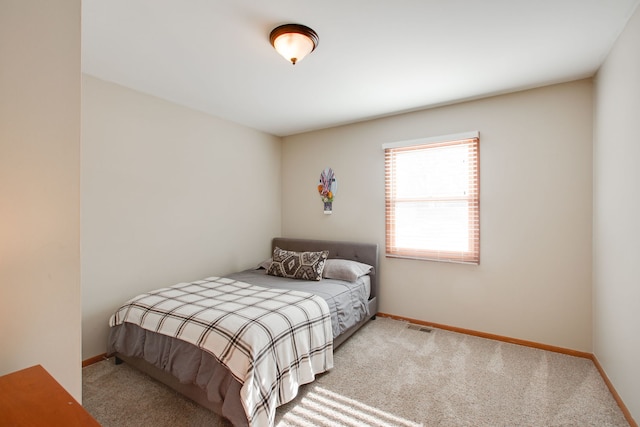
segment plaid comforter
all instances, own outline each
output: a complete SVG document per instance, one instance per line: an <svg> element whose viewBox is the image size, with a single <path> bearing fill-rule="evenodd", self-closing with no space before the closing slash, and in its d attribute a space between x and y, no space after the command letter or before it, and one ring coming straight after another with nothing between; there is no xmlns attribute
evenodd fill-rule
<svg viewBox="0 0 640 427"><path fill-rule="evenodd" d="M214 355L242 383L241 398L250 426L273 426L276 407L290 401L296 396L299 386L314 380L315 375L333 367L333 340L329 308L322 298L309 293L289 290L264 288L225 278L212 277L195 282L179 284L137 296L123 305L110 319L111 327L128 321L145 329L186 341Z"/></svg>

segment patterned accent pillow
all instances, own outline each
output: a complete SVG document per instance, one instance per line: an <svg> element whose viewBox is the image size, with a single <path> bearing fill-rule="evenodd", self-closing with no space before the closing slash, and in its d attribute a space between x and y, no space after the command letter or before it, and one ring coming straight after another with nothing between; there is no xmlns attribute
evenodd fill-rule
<svg viewBox="0 0 640 427"><path fill-rule="evenodd" d="M313 280L317 281L321 280L324 267L329 251L327 250L316 252L297 252L284 250L276 247L273 253L273 259L267 270L268 275L297 279L304 280Z"/></svg>

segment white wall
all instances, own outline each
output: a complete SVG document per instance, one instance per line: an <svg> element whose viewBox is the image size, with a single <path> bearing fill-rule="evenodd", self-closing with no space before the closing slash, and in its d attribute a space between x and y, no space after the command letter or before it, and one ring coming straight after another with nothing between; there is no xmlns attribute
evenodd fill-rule
<svg viewBox="0 0 640 427"><path fill-rule="evenodd" d="M2 0L0 4L0 336L2 340L0 355L0 375L40 363L77 399L81 399L80 306L79 190L80 168L80 1L69 0L41 1Z"/></svg>
<svg viewBox="0 0 640 427"><path fill-rule="evenodd" d="M640 8L633 16L597 75L595 89L594 150L594 299L593 303L594 319L594 353L636 421L640 420L640 336L638 329L640 322L640 275L637 268L640 257L640 142L638 131L640 120Z"/></svg>
<svg viewBox="0 0 640 427"><path fill-rule="evenodd" d="M290 237L306 237L377 242L382 250L380 311L392 314L588 352L591 348L592 89L591 79L406 114L284 138L283 151L283 235ZM481 264L477 266L384 258L384 172L382 143L462 132L480 130L481 212ZM315 185L324 167L332 167L339 182L332 215L324 215Z"/></svg>
<svg viewBox="0 0 640 427"><path fill-rule="evenodd" d="M271 237L280 235L281 184L280 175L281 142L279 138L250 129L88 76L83 76L82 189L82 281L83 359L105 353L108 330L108 319L121 303L137 294L151 289L252 267L269 255Z"/></svg>

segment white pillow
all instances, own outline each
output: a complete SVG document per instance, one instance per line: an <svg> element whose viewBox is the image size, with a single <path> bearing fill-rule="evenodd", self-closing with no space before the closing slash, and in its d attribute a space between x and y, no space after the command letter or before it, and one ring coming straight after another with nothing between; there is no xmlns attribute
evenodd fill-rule
<svg viewBox="0 0 640 427"><path fill-rule="evenodd" d="M257 269L263 268L264 269L268 269L272 262L272 258L270 258L260 263L256 268Z"/></svg>
<svg viewBox="0 0 640 427"><path fill-rule="evenodd" d="M355 261L340 259L326 259L322 275L325 278L349 281L350 282L355 282L360 277L370 273L373 269L373 267L369 265Z"/></svg>

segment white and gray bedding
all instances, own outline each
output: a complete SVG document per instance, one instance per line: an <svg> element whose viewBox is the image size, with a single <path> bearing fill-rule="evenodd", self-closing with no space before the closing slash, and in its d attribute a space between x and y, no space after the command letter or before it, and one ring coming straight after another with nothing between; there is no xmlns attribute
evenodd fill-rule
<svg viewBox="0 0 640 427"><path fill-rule="evenodd" d="M107 353L134 366L192 399L198 403L229 419L235 425L249 425L251 417L244 406L253 407L251 402L248 406L241 395L244 380L234 373L212 353L200 349L197 345L170 335L163 335L128 322L111 327ZM276 238L272 241L272 248L278 247L293 251L308 251L329 250L329 259L336 260L338 277L344 277L344 260L351 260L375 267L369 270L356 268L356 277L368 273L355 283L350 283L354 270L347 271L349 280L345 281L324 278L318 281L302 281L266 275L264 269L245 271L228 275L229 279L267 288L288 289L303 293L310 293L325 301L330 310L330 336L334 338L333 349L377 313L377 245L359 243ZM252 425L268 425L270 420L263 417L260 422L251 422ZM275 406L286 401L281 398Z"/></svg>
<svg viewBox="0 0 640 427"><path fill-rule="evenodd" d="M267 275L265 269L252 269L228 275L229 278L269 288L276 288L294 290L312 293L323 298L329 306L333 334L335 338L364 319L370 316L368 302L370 292L370 276L360 276L355 282L325 278L320 281L298 280Z"/></svg>
<svg viewBox="0 0 640 427"><path fill-rule="evenodd" d="M300 385L313 381L316 375L333 367L332 336L329 308L322 298L313 294L293 289L266 288L227 278L212 277L195 282L179 284L140 295L125 303L110 319L110 326L132 323L148 331L183 340L211 354L230 371L234 378L243 384L240 391L249 425L262 426L272 425L275 414L275 408L293 399Z"/></svg>

